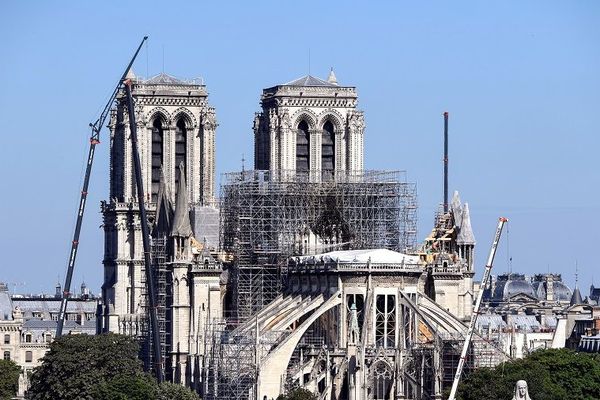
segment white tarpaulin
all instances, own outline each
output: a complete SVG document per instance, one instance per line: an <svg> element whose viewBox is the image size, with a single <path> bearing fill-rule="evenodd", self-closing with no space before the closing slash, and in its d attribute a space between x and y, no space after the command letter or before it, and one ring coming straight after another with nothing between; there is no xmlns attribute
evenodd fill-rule
<svg viewBox="0 0 600 400"><path fill-rule="evenodd" d="M321 259L326 262L333 261L344 263L350 263L354 262L359 263L366 263L370 260L371 263L378 264L419 264L420 260L418 256L413 256L385 249L366 249L360 250L336 251L312 256L307 256L299 257L300 262L306 263L319 262Z"/></svg>

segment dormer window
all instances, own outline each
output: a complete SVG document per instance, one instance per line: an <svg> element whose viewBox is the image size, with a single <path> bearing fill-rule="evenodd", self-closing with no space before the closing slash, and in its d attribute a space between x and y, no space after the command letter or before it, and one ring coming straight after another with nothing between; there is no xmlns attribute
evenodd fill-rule
<svg viewBox="0 0 600 400"><path fill-rule="evenodd" d="M30 333L26 333L25 336L25 342L27 343L31 343L32 341L32 335Z"/></svg>

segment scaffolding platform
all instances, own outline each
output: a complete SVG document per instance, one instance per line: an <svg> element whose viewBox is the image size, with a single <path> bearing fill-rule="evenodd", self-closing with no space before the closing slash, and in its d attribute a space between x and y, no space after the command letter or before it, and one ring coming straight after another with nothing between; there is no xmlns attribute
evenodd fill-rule
<svg viewBox="0 0 600 400"><path fill-rule="evenodd" d="M416 184L407 182L405 173L398 171L362 171L358 172L338 171L332 180L316 180L322 175L312 172L300 174L254 170L223 174L222 178L220 214L221 221L220 228L221 250L233 260L231 280L233 315L242 321L269 303L279 294L285 278L283 270L289 256L312 254L332 250L343 250L373 248L383 248L407 253L415 248L416 240L417 209Z"/></svg>

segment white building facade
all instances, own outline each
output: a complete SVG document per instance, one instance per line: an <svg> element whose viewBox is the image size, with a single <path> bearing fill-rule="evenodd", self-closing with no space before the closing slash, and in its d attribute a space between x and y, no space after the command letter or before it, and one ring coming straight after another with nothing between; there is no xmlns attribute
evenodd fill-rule
<svg viewBox="0 0 600 400"><path fill-rule="evenodd" d="M254 122L255 150L255 169L307 177L312 183L324 180L332 180L337 173L363 171L363 155L365 125L363 112L357 109L358 98L355 87L339 85L332 70L326 81L309 75L287 83L264 89L261 99L262 112L256 114Z"/></svg>

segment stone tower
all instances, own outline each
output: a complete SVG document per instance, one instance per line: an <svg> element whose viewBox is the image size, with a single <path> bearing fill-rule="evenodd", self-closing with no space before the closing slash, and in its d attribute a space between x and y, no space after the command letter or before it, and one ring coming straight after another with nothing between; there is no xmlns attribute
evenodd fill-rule
<svg viewBox="0 0 600 400"><path fill-rule="evenodd" d="M262 112L256 114L254 123L255 145L255 170L269 170L274 174L283 178L294 176L304 177L312 182L334 179L339 173L363 171L363 149L364 117L362 111L357 110L357 94L354 87L339 85L332 69L327 81L309 75L287 83L264 89L261 99Z"/></svg>
<svg viewBox="0 0 600 400"><path fill-rule="evenodd" d="M215 131L216 127L215 110L208 103L208 96L205 85L196 81L183 81L162 73L147 80L138 79L132 74L128 77L133 80L132 93L134 99L143 181L150 224L154 222L162 175L164 180L163 185L171 203L173 203L180 187L185 187L188 207L192 208L192 218L195 211L214 204L215 144ZM142 242L132 157L129 127L125 95L121 93L111 116L110 171L110 199L102 204L105 238L103 299L104 303L103 330L117 332L125 319L129 319L133 327L136 318L143 313L145 285ZM180 176L187 177L186 185L179 185Z"/></svg>

